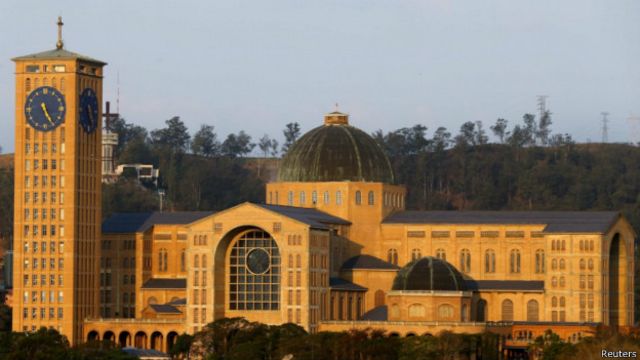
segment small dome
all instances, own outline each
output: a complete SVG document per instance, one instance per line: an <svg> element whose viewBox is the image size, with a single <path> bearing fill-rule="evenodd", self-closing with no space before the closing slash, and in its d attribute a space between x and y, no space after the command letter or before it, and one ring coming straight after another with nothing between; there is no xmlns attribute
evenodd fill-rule
<svg viewBox="0 0 640 360"><path fill-rule="evenodd" d="M301 137L290 149L283 159L278 174L278 182L317 182L340 181L357 181L394 183L394 174L388 159L380 147L372 137L363 131L349 125L347 114L333 112L326 115L324 125L313 129Z"/></svg>
<svg viewBox="0 0 640 360"><path fill-rule="evenodd" d="M447 262L438 258L432 257L423 257L423 258L412 261L401 269L396 276L391 290L411 290L434 291L462 291L466 290L465 282L460 272Z"/></svg>

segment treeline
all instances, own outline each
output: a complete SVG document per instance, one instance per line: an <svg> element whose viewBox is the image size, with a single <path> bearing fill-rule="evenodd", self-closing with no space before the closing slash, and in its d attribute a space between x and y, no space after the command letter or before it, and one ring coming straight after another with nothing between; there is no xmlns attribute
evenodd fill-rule
<svg viewBox="0 0 640 360"><path fill-rule="evenodd" d="M378 131L374 135L389 157L399 183L408 185L407 207L411 209L504 210L620 210L628 217L636 231L640 230L640 148L626 144L575 143L568 134L549 135L549 119L536 123L534 115L526 114L523 122L509 130L506 120L500 119L490 128L498 141L491 144L481 122L463 124L458 134L453 136L445 128L439 128L429 137L424 126L418 125L385 133Z"/></svg>

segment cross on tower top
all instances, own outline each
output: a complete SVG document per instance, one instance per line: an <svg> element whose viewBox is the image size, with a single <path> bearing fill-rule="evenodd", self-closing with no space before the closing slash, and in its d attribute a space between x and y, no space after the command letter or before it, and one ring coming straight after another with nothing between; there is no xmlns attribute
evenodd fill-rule
<svg viewBox="0 0 640 360"><path fill-rule="evenodd" d="M57 24L58 26L58 39L56 44L56 48L59 50L63 48L64 44L62 38L62 27L64 24L62 21L61 15L60 17L59 15Z"/></svg>

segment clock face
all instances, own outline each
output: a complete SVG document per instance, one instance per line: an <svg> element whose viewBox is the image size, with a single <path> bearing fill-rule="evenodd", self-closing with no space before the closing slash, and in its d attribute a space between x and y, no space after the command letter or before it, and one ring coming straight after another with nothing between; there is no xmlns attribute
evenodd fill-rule
<svg viewBox="0 0 640 360"><path fill-rule="evenodd" d="M252 273L257 274L263 274L269 269L270 265L270 256L265 250L260 248L257 248L250 251L247 256L246 263L248 268Z"/></svg>
<svg viewBox="0 0 640 360"><path fill-rule="evenodd" d="M38 131L49 131L53 130L64 123L66 107L64 97L59 91L52 87L46 86L34 89L27 97L25 107L25 116L28 124Z"/></svg>
<svg viewBox="0 0 640 360"><path fill-rule="evenodd" d="M96 93L90 88L85 88L82 92L80 96L79 107L79 124L87 134L91 133L97 128L98 122L98 101Z"/></svg>

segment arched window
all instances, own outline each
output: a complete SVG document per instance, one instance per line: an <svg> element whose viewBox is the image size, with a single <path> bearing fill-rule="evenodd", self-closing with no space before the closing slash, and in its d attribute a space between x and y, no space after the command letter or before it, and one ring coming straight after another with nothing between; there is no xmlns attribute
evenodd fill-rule
<svg viewBox="0 0 640 360"><path fill-rule="evenodd" d="M206 255L202 255L201 263L201 267L204 268L208 267L207 266L207 257Z"/></svg>
<svg viewBox="0 0 640 360"><path fill-rule="evenodd" d="M565 287L565 278L564 276L560 276L559 281L559 285L561 288Z"/></svg>
<svg viewBox="0 0 640 360"><path fill-rule="evenodd" d="M336 191L336 205L341 205L342 203L342 196L341 191Z"/></svg>
<svg viewBox="0 0 640 360"><path fill-rule="evenodd" d="M466 273L470 272L471 264L471 260L470 251L467 249L462 249L460 253L460 269L461 271Z"/></svg>
<svg viewBox="0 0 640 360"><path fill-rule="evenodd" d="M375 198L374 193L373 191L369 191L368 194L368 205L374 205L375 203Z"/></svg>
<svg viewBox="0 0 640 360"><path fill-rule="evenodd" d="M552 270L557 270L558 265L557 260L558 259L553 259L552 262Z"/></svg>
<svg viewBox="0 0 640 360"><path fill-rule="evenodd" d="M540 249L539 248L536 252L535 265L535 272L538 273L544 273L545 271L545 259L544 250Z"/></svg>
<svg viewBox="0 0 640 360"><path fill-rule="evenodd" d="M280 255L278 247L274 239L266 232L257 229L253 229L241 233L231 245L231 251L229 255L229 273L228 277L229 305L230 310L278 310L280 302Z"/></svg>
<svg viewBox="0 0 640 360"><path fill-rule="evenodd" d="M420 259L421 257L421 253L420 249L413 249L412 252L412 261L415 260Z"/></svg>
<svg viewBox="0 0 640 360"><path fill-rule="evenodd" d="M439 306L438 307L438 317L443 320L452 319L454 315L454 307L448 304L443 304Z"/></svg>
<svg viewBox="0 0 640 360"><path fill-rule="evenodd" d="M446 262L446 253L444 249L440 248L436 250L436 257L442 260L445 260Z"/></svg>
<svg viewBox="0 0 640 360"><path fill-rule="evenodd" d="M31 91L31 79L29 78L27 78L25 82L25 92L28 93Z"/></svg>
<svg viewBox="0 0 640 360"><path fill-rule="evenodd" d="M539 321L539 305L537 301L532 299L527 302L527 321Z"/></svg>
<svg viewBox="0 0 640 360"><path fill-rule="evenodd" d="M194 268L199 268L200 264L199 259L199 255L195 255L194 258Z"/></svg>
<svg viewBox="0 0 640 360"><path fill-rule="evenodd" d="M312 194L312 204L315 205L317 204L318 200L318 198L317 191L313 191Z"/></svg>
<svg viewBox="0 0 640 360"><path fill-rule="evenodd" d="M559 269L561 270L565 270L566 264L564 259L560 259L559 262Z"/></svg>
<svg viewBox="0 0 640 360"><path fill-rule="evenodd" d="M292 191L288 191L287 198L287 205L289 206L293 206L294 198L294 192Z"/></svg>
<svg viewBox="0 0 640 360"><path fill-rule="evenodd" d="M495 271L495 251L492 249L487 249L485 253L485 272L488 273L494 273Z"/></svg>
<svg viewBox="0 0 640 360"><path fill-rule="evenodd" d="M556 297L554 297L556 296L552 297L552 307L556 307L558 306L558 302Z"/></svg>
<svg viewBox="0 0 640 360"><path fill-rule="evenodd" d="M586 264L585 259L580 259L579 262L579 266L580 270L585 270L586 268Z"/></svg>
<svg viewBox="0 0 640 360"><path fill-rule="evenodd" d="M501 316L502 321L513 321L514 318L513 313L514 315L513 302L509 299L505 299L502 303L502 318Z"/></svg>
<svg viewBox="0 0 640 360"><path fill-rule="evenodd" d="M557 277L553 276L555 277L552 277L552 287L557 287Z"/></svg>
<svg viewBox="0 0 640 360"><path fill-rule="evenodd" d="M421 304L412 304L411 306L410 304L408 311L409 317L423 317L427 314L426 313L424 306Z"/></svg>
<svg viewBox="0 0 640 360"><path fill-rule="evenodd" d="M565 297L563 296L562 295L559 299L559 303L560 307L564 307L566 306Z"/></svg>
<svg viewBox="0 0 640 360"><path fill-rule="evenodd" d="M594 264L593 259L589 259L588 262L588 268L591 272L594 268Z"/></svg>
<svg viewBox="0 0 640 360"><path fill-rule="evenodd" d="M398 264L398 255L397 250L392 248L388 250L388 258L387 258L389 263L396 265Z"/></svg>
<svg viewBox="0 0 640 360"><path fill-rule="evenodd" d="M362 197L361 190L360 192L359 190L355 192L355 204L357 205L361 205L362 201Z"/></svg>
<svg viewBox="0 0 640 360"><path fill-rule="evenodd" d="M330 202L330 196L328 191L325 191L323 195L323 200L325 205L328 205Z"/></svg>
<svg viewBox="0 0 640 360"><path fill-rule="evenodd" d="M301 191L299 195L299 199L300 205L304 205L306 202L306 193L303 191Z"/></svg>
<svg viewBox="0 0 640 360"><path fill-rule="evenodd" d="M520 268L521 260L520 251L516 249L512 249L510 255L510 272L513 273L520 273Z"/></svg>

